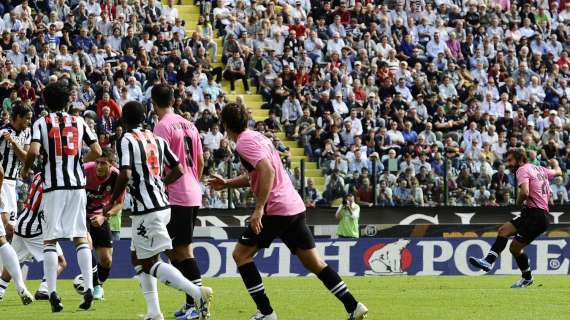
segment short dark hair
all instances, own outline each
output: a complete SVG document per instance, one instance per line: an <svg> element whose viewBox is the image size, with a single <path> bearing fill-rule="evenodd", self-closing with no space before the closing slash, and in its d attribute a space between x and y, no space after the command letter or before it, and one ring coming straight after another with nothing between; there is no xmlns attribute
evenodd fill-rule
<svg viewBox="0 0 570 320"><path fill-rule="evenodd" d="M43 98L48 110L53 112L60 111L66 111L70 101L70 91L68 86L64 82L59 81L46 85L43 91Z"/></svg>
<svg viewBox="0 0 570 320"><path fill-rule="evenodd" d="M102 149L102 153L101 157L103 157L107 158L109 162L114 163L117 161L116 157L116 153L114 149L110 147L105 147L103 148Z"/></svg>
<svg viewBox="0 0 570 320"><path fill-rule="evenodd" d="M137 101L129 101L123 106L122 113L122 119L123 123L132 128L137 127L145 121L146 111L145 107L141 103Z"/></svg>
<svg viewBox="0 0 570 320"><path fill-rule="evenodd" d="M507 152L507 156L510 155L518 162L521 163L527 163L528 161L526 151L524 148L520 147L516 147L509 149Z"/></svg>
<svg viewBox="0 0 570 320"><path fill-rule="evenodd" d="M223 124L226 129L238 134L242 132L247 128L249 119L247 111L243 105L234 103L229 103L222 109L221 116L221 120Z"/></svg>
<svg viewBox="0 0 570 320"><path fill-rule="evenodd" d="M23 118L21 117L26 117L32 110L21 102L22 101L17 101L19 102L16 102L12 109L11 114L11 118L15 121L18 117Z"/></svg>
<svg viewBox="0 0 570 320"><path fill-rule="evenodd" d="M173 93L171 89L168 85L164 84L158 84L154 85L151 91L151 98L154 103L160 108L169 108L173 100Z"/></svg>

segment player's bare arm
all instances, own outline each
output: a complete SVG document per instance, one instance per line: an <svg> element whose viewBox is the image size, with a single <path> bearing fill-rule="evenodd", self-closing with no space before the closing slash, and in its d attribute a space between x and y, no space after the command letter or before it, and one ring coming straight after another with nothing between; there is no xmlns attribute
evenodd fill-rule
<svg viewBox="0 0 570 320"><path fill-rule="evenodd" d="M202 177L203 173L204 165L204 161L203 156L201 153L198 157L197 162L198 181L200 181Z"/></svg>
<svg viewBox="0 0 570 320"><path fill-rule="evenodd" d="M179 164L173 168L172 169L167 175L164 179L164 184L167 185L171 184L178 180L183 174L183 169L181 165Z"/></svg>
<svg viewBox="0 0 570 320"><path fill-rule="evenodd" d="M217 191L227 188L234 188L249 187L249 178L246 174L230 179L226 179L216 174L212 174L207 181L208 186L212 187Z"/></svg>
<svg viewBox="0 0 570 320"><path fill-rule="evenodd" d="M550 161L549 159L549 164L550 168L554 171L555 176L562 176L563 174L563 173L561 169L557 160L555 159L551 159Z"/></svg>
<svg viewBox="0 0 570 320"><path fill-rule="evenodd" d="M106 215L94 215L91 219L91 225L95 227L101 227L104 223L106 221L111 217L116 215L123 209L124 205L125 204L121 202L117 202L110 208Z"/></svg>
<svg viewBox="0 0 570 320"><path fill-rule="evenodd" d="M103 210L103 216L109 217L111 211L117 203L118 200L121 199L125 191L132 173L131 169L127 168L122 168L116 181L112 197L110 203L105 206Z"/></svg>
<svg viewBox="0 0 570 320"><path fill-rule="evenodd" d="M270 161L267 159L263 159L258 162L256 166L256 170L259 174L260 177L259 190L256 196L256 206L250 220L251 225L255 233L258 234L260 233L263 226L261 222L261 219L264 213L264 208L268 200L273 184L275 176L275 173Z"/></svg>
<svg viewBox="0 0 570 320"><path fill-rule="evenodd" d="M529 189L529 184L530 183L526 182L519 185L519 189L517 198L516 205L519 206L523 204L528 198L530 192Z"/></svg>
<svg viewBox="0 0 570 320"><path fill-rule="evenodd" d="M22 170L21 171L21 175L24 179L29 177L31 167L38 156L39 156L40 152L41 144L38 142L32 142L30 145L26 155L25 161L24 161Z"/></svg>
<svg viewBox="0 0 570 320"><path fill-rule="evenodd" d="M89 146L90 150L84 158L84 162L89 162L97 160L102 154L102 149L98 142L94 142Z"/></svg>

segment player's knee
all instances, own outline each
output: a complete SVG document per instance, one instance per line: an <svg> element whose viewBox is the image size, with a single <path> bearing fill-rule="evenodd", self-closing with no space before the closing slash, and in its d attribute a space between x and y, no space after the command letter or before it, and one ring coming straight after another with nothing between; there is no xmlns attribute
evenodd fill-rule
<svg viewBox="0 0 570 320"><path fill-rule="evenodd" d="M150 274L152 268L155 263L155 261L151 259L146 259L142 261L142 269L144 273Z"/></svg>
<svg viewBox="0 0 570 320"><path fill-rule="evenodd" d="M112 257L109 255L104 255L100 257L99 264L104 267L108 269L110 269L112 264Z"/></svg>
<svg viewBox="0 0 570 320"><path fill-rule="evenodd" d="M500 227L499 227L498 231L498 235L502 237L509 237L508 231L506 227L502 226Z"/></svg>
<svg viewBox="0 0 570 320"><path fill-rule="evenodd" d="M510 252L513 256L517 256L521 254L521 248L513 242L509 247L509 250Z"/></svg>
<svg viewBox="0 0 570 320"><path fill-rule="evenodd" d="M245 251L243 250L235 249L233 250L232 256L236 265L240 266L247 263L250 259L251 258L249 254Z"/></svg>
<svg viewBox="0 0 570 320"><path fill-rule="evenodd" d="M58 263L60 268L62 271L67 268L67 261L62 257L64 256L60 256L58 259Z"/></svg>
<svg viewBox="0 0 570 320"><path fill-rule="evenodd" d="M3 244L7 243L6 237L4 236L0 236L0 246L5 245Z"/></svg>

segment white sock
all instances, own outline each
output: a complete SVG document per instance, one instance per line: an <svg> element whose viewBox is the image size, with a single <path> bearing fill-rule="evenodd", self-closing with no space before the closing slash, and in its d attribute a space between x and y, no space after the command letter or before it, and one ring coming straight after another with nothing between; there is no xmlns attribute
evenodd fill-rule
<svg viewBox="0 0 570 320"><path fill-rule="evenodd" d="M0 277L0 295L3 295L8 287L9 285L9 280L8 282L4 280Z"/></svg>
<svg viewBox="0 0 570 320"><path fill-rule="evenodd" d="M5 268L14 280L17 290L20 291L26 288L23 279L18 258L16 253L12 247L9 243L5 243L4 245L0 246L0 258L3 262Z"/></svg>
<svg viewBox="0 0 570 320"><path fill-rule="evenodd" d="M165 263L159 261L152 266L150 270L150 274L156 277L163 283L171 287L175 288L184 292L193 297L197 301L199 301L201 297L201 292L200 287L194 284L183 276L182 273L173 266L169 264Z"/></svg>
<svg viewBox="0 0 570 320"><path fill-rule="evenodd" d="M56 291L56 286L58 263L58 256L55 243L54 244L44 245L44 259L43 263L44 273L44 277L46 281L48 292L50 294Z"/></svg>
<svg viewBox="0 0 570 320"><path fill-rule="evenodd" d="M48 292L47 286L47 282L45 278L43 279L42 280L38 289L39 292Z"/></svg>
<svg viewBox="0 0 570 320"><path fill-rule="evenodd" d="M153 316L161 314L157 288L157 279L149 274L142 272L142 266L138 265L140 266L135 266L135 270L137 273L140 282L140 286L142 290L146 302L147 308L147 315Z"/></svg>
<svg viewBox="0 0 570 320"><path fill-rule="evenodd" d="M77 260L82 274L84 279L85 290L90 289L93 291L93 283L92 262L92 258L91 251L87 243L84 243L77 246L76 249Z"/></svg>

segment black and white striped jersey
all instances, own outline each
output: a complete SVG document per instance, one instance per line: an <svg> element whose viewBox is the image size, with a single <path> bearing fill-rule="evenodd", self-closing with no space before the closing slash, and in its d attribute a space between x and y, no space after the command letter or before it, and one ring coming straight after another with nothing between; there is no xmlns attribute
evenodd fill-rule
<svg viewBox="0 0 570 320"><path fill-rule="evenodd" d="M30 144L31 140L31 132L29 128L19 131L16 130L10 123L0 128L0 150L3 159L1 161L5 174L4 179L17 180L22 165L22 161L18 158L12 144L3 138L5 133L10 133L14 141L22 148L25 146Z"/></svg>
<svg viewBox="0 0 570 320"><path fill-rule="evenodd" d="M32 133L32 142L40 142L43 159L43 186L44 192L61 189L80 189L85 187L85 178L82 166L82 148L83 142L89 146L97 142L97 137L93 131L88 127L83 118L75 116L63 112L51 113L44 117L40 118L34 123Z"/></svg>
<svg viewBox="0 0 570 320"><path fill-rule="evenodd" d="M41 174L36 174L33 178L29 188L27 200L22 211L18 215L16 220L14 232L18 235L25 238L31 238L39 236L42 234L42 227L43 213L39 212L39 209L42 197L43 191Z"/></svg>
<svg viewBox="0 0 570 320"><path fill-rule="evenodd" d="M155 211L161 210L169 207L169 202L162 179L165 165L169 167L173 167L178 165L179 161L168 145L165 140L155 135L149 130L134 129L126 132L120 140L120 145L117 149L119 159L120 169L130 169L132 173L129 182L129 188L132 199L132 215L140 215Z"/></svg>

